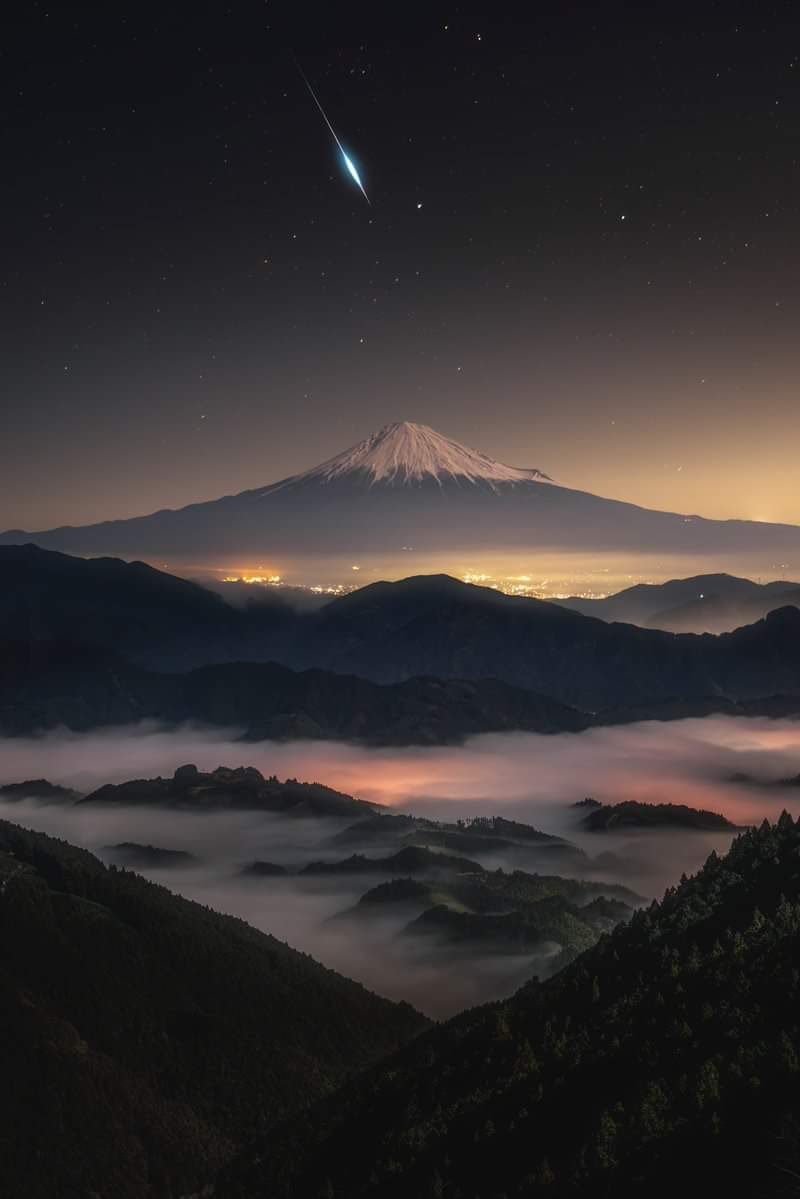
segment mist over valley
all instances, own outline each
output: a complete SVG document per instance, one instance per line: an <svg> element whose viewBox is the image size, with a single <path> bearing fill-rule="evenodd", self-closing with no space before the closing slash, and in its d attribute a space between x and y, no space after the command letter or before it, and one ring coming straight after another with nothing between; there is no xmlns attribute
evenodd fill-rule
<svg viewBox="0 0 800 1199"><path fill-rule="evenodd" d="M0 744L4 783L45 777L87 796L104 787L96 801L80 802L37 798L33 782L24 797L0 793L1 817L88 848L102 859L129 868L217 910L240 917L391 999L402 999L439 1018L469 1006L511 994L527 977L551 973L562 947L555 938L519 939L512 946L453 941L453 929L434 937L408 934L408 926L438 901L453 911L463 907L463 896L437 882L448 859L469 875L471 862L488 871L582 880L598 888L624 888L630 908L657 896L681 874L696 871L712 849L724 853L738 827L776 818L785 807L800 814L800 788L776 785L796 773L800 757L800 723L712 717L664 724L652 723L553 736L510 734L472 738L462 746L389 750L323 742L241 744L236 733L188 727L177 732L146 725L80 735L63 731L32 738L5 738ZM302 807L283 814L167 798L137 804L105 795L106 785L170 775L185 761L211 772L220 764L254 766L266 777L315 780L364 802L330 817ZM599 804L682 804L729 818L731 831L675 826L610 828L602 833L589 830L581 801L588 794ZM484 818L517 822L547 835L539 843L479 837L479 823L462 842L429 829L372 831L367 817L371 811L403 814L452 827ZM372 910L369 918L353 919L364 896L395 878L430 878L433 887ZM409 871L407 857L388 869L382 863L407 844L428 844L429 860ZM165 866L142 851L148 847L189 855ZM137 857L115 851L124 845L139 847ZM496 900L497 911L514 909L507 898ZM247 871L255 863L266 863L277 870Z"/></svg>

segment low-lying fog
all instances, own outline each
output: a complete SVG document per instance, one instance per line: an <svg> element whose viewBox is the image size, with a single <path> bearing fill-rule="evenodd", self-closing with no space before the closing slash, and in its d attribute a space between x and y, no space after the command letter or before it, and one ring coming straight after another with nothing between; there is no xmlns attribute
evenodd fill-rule
<svg viewBox="0 0 800 1199"><path fill-rule="evenodd" d="M701 864L712 847L724 851L731 836L694 832L580 833L574 802L590 795L607 804L626 799L679 803L721 812L739 825L776 817L784 807L800 814L800 788L776 783L800 772L800 722L719 717L668 723L651 723L554 736L511 734L478 737L460 747L379 750L326 742L237 744L237 731L189 729L167 732L150 726L82 735L56 733L41 738L0 740L0 783L42 777L86 792L103 783L166 774L188 761L207 771L218 765L254 765L266 774L322 782L347 793L419 815L450 820L482 814L512 817L565 837L585 850L591 859L579 870L553 866L552 871L622 884L649 898ZM407 1000L436 1017L511 992L543 964L532 956L462 957L424 949L396 935L404 921L397 917L356 924L337 918L383 877L244 878L237 873L256 858L296 868L313 859L346 857L350 851L325 846L343 823L238 812L191 814L176 810L44 804L27 800L0 803L0 816L96 850L124 841L188 851L198 860L190 866L142 870L148 876L193 899L238 916L386 995ZM496 858L482 865L507 865ZM738 773L752 782L732 781Z"/></svg>

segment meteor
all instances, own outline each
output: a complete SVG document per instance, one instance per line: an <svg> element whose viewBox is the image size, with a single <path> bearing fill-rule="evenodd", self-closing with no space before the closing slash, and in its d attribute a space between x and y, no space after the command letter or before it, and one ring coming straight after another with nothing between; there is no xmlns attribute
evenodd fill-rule
<svg viewBox="0 0 800 1199"><path fill-rule="evenodd" d="M368 204L371 204L355 165L346 152L309 81L300 67L298 65L298 70L325 122L340 152L344 164L351 177L361 192Z"/></svg>

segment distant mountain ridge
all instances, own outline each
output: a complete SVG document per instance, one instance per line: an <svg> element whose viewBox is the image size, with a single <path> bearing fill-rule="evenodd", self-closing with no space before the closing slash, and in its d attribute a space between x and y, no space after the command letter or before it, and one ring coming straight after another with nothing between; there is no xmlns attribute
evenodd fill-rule
<svg viewBox="0 0 800 1199"><path fill-rule="evenodd" d="M549 733L579 730L587 726L587 716L567 705L496 680L412 679L384 686L360 678L315 669L297 672L275 662L234 662L195 668L185 673L163 673L139 667L107 651L79 644L55 642L0 642L0 734L19 735L61 727L81 731L151 719L173 726L188 721L242 731L246 740L344 739L382 745L437 744L457 742L476 733L514 731Z"/></svg>
<svg viewBox="0 0 800 1199"><path fill-rule="evenodd" d="M785 581L772 581L764 584L726 574L713 574L671 580L662 584L638 584L613 595L596 599L576 596L552 601L560 606L608 621L618 621L677 632L726 632L761 619L771 611L784 606L800 606L800 583Z"/></svg>
<svg viewBox="0 0 800 1199"><path fill-rule="evenodd" d="M458 550L532 549L652 552L686 555L768 552L800 555L800 527L740 520L710 520L694 515L656 511L560 485L539 469L508 466L419 424L402 422L387 426L322 464L269 485L176 509L78 527L64 527L30 533L15 529L0 534L0 545L32 541L43 547L81 554L110 554L159 560L228 560L241 556L255 560L271 555L299 558L315 555L398 554L410 546L420 553L449 555Z"/></svg>
<svg viewBox="0 0 800 1199"><path fill-rule="evenodd" d="M138 564L84 561L32 547L0 547L0 726L11 732L63 723L80 728L152 717L170 721L188 719L245 727L254 737L335 736L402 742L456 739L476 732L520 728L536 731L575 730L587 724L755 709L789 715L800 697L800 608L782 607L754 624L720 636L678 634L601 621L546 602L507 595L438 575L370 585L310 612L296 612L279 603L237 611L199 587ZM136 585L130 593L124 582L128 571ZM70 634L74 627L84 636L79 644Z"/></svg>
<svg viewBox="0 0 800 1199"><path fill-rule="evenodd" d="M303 637L285 655L294 665L352 671L361 676L385 682L418 676L477 678L492 677L548 695L563 703L594 713L616 706L705 697L741 701L774 694L796 695L800 686L800 610L791 606L771 612L763 621L720 637L683 635L597 621L546 602L510 596L445 577L422 576L395 583L376 583L325 606L304 628Z"/></svg>

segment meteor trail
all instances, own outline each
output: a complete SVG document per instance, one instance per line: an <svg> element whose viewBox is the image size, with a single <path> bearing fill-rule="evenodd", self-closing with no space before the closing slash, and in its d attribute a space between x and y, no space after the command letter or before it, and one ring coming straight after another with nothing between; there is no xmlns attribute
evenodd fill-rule
<svg viewBox="0 0 800 1199"><path fill-rule="evenodd" d="M356 167L346 152L309 81L298 64L298 70L325 122L341 154L345 166L348 172L358 187L368 204L371 203L360 178Z"/></svg>

